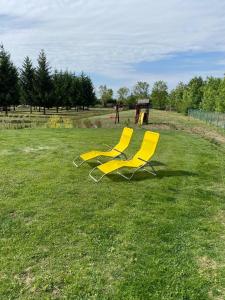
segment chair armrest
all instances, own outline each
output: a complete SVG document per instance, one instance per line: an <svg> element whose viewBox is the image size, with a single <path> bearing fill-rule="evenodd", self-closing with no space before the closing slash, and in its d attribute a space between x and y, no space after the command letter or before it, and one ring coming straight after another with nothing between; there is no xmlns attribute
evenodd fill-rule
<svg viewBox="0 0 225 300"><path fill-rule="evenodd" d="M119 150L115 148L112 149L116 151L119 153L124 155L127 160L127 157L125 153L120 151L121 150Z"/></svg>
<svg viewBox="0 0 225 300"><path fill-rule="evenodd" d="M143 159L138 157L138 159L146 163L150 162Z"/></svg>
<svg viewBox="0 0 225 300"><path fill-rule="evenodd" d="M126 154L124 153L119 150L115 148L112 149L122 154Z"/></svg>

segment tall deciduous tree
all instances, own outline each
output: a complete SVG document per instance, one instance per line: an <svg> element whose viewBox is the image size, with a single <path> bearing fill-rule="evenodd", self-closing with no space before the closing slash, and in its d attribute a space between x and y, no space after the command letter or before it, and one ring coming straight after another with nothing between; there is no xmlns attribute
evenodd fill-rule
<svg viewBox="0 0 225 300"><path fill-rule="evenodd" d="M23 103L30 106L30 111L32 114L32 106L36 105L35 104L35 97L34 86L35 74L35 70L29 57L26 57L23 64L20 75L21 96L22 103Z"/></svg>
<svg viewBox="0 0 225 300"><path fill-rule="evenodd" d="M193 77L195 78L191 79L187 85L184 85L180 83L175 89L176 100L175 105L177 111L186 114L190 108L193 109L197 109L201 108L203 96L204 80L200 77Z"/></svg>
<svg viewBox="0 0 225 300"><path fill-rule="evenodd" d="M108 102L113 100L113 91L112 89L108 89L106 85L102 86L99 87L99 92L101 100L102 103L105 108L107 103Z"/></svg>
<svg viewBox="0 0 225 300"><path fill-rule="evenodd" d="M11 61L9 53L5 51L3 45L0 45L0 106L4 108L6 115L8 112L8 107L12 105L18 105L19 101L19 90L18 77L18 73L16 68Z"/></svg>
<svg viewBox="0 0 225 300"><path fill-rule="evenodd" d="M158 81L154 84L151 95L151 99L153 107L154 108L158 109L163 110L165 109L167 105L168 95L168 88L166 82L162 81Z"/></svg>
<svg viewBox="0 0 225 300"><path fill-rule="evenodd" d="M202 105L203 110L208 111L214 111L216 110L216 106L218 102L218 98L220 93L221 81L221 79L219 78L208 77L203 88L203 94Z"/></svg>
<svg viewBox="0 0 225 300"><path fill-rule="evenodd" d="M129 88L125 87L120 87L122 88L119 88L117 92L118 96L118 101L120 102L124 102L122 103L126 102L130 91Z"/></svg>
<svg viewBox="0 0 225 300"><path fill-rule="evenodd" d="M137 97L132 93L128 96L127 101L128 107L131 109L135 108L135 106L137 102Z"/></svg>
<svg viewBox="0 0 225 300"><path fill-rule="evenodd" d="M38 66L35 75L35 90L37 97L38 101L38 105L43 107L44 109L44 114L46 114L46 108L50 106L51 102L52 90L53 87L49 64L46 57L45 52L42 50L40 53L38 60Z"/></svg>
<svg viewBox="0 0 225 300"><path fill-rule="evenodd" d="M217 95L215 107L215 111L220 112L225 112L225 78L223 78L220 83L218 97Z"/></svg>
<svg viewBox="0 0 225 300"><path fill-rule="evenodd" d="M133 92L134 96L141 99L148 98L149 96L149 84L147 82L143 82L139 81L134 87Z"/></svg>
<svg viewBox="0 0 225 300"><path fill-rule="evenodd" d="M175 89L174 89L170 92L168 100L169 102L170 109L175 110L178 112L183 112L183 108L184 104L183 101L184 93L187 87L186 86L183 82L179 82Z"/></svg>
<svg viewBox="0 0 225 300"><path fill-rule="evenodd" d="M194 77L193 80L192 78L188 84L186 92L186 100L188 108L198 109L199 108L203 98L203 92L204 82L202 78L200 77Z"/></svg>

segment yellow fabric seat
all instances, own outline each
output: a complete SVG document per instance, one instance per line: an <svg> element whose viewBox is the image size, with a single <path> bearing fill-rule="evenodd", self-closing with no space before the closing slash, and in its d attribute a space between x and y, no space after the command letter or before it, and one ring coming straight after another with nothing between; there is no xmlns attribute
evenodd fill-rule
<svg viewBox="0 0 225 300"><path fill-rule="evenodd" d="M136 168L142 165L143 163L142 161L134 162L133 160L121 161L118 160L118 161L113 160L105 163L97 167L100 171L106 174L108 174L123 167L124 169L125 167L132 168Z"/></svg>
<svg viewBox="0 0 225 300"><path fill-rule="evenodd" d="M80 155L81 158L85 161L87 161L100 156L112 157L113 158L117 156L118 156L119 152L115 150L111 150L109 151L91 151Z"/></svg>
<svg viewBox="0 0 225 300"><path fill-rule="evenodd" d="M151 132L146 130L143 140L142 144L138 152L134 155L132 159L128 160L114 160L110 161L98 166L92 170L89 174L91 178L97 182L99 181L107 174L117 171L122 168L135 168L135 171L130 178L127 177L122 174L118 173L127 179L131 179L136 171L141 168L148 165L153 169L154 172L149 172L155 175L155 171L153 167L153 166L150 165L150 161L155 152L158 143L159 137L159 133ZM97 169L103 173L103 174L99 180L98 180L92 176L92 172L96 169Z"/></svg>
<svg viewBox="0 0 225 300"><path fill-rule="evenodd" d="M82 165L85 162L98 157L106 157L115 158L121 155L124 155L125 157L124 151L126 150L130 143L133 132L133 129L131 128L125 127L122 132L120 139L117 145L108 151L90 151L82 154L76 158L75 158L73 162L76 167L78 167ZM80 164L79 162L78 164L78 160L81 160Z"/></svg>

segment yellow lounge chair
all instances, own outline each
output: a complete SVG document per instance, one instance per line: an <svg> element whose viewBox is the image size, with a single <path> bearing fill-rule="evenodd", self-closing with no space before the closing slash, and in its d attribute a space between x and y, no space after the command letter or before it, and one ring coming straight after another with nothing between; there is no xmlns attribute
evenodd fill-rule
<svg viewBox="0 0 225 300"><path fill-rule="evenodd" d="M126 158L127 158L124 152L129 145L133 133L133 129L125 127L123 130L119 143L114 147L109 147L111 146L105 145L110 148L109 149L108 151L92 151L82 154L78 156L74 159L73 164L77 167L81 166L83 163L88 161L97 157L105 157L116 158L122 155ZM99 164L100 163L102 161L98 160Z"/></svg>
<svg viewBox="0 0 225 300"><path fill-rule="evenodd" d="M89 175L95 182L99 182L104 176L111 173L115 171L120 175L126 179L131 180L134 175L138 170L142 169L156 176L156 172L154 168L151 164L150 161L155 152L157 144L158 144L159 137L159 133L151 132L146 130L143 140L142 144L138 152L134 155L132 159L128 160L112 160L94 168L89 174ZM133 168L134 172L128 177L118 171L118 170L122 168ZM97 179L91 174L97 169L103 173L103 175L98 179ZM144 168L148 166L151 168L151 171L147 170L148 169Z"/></svg>

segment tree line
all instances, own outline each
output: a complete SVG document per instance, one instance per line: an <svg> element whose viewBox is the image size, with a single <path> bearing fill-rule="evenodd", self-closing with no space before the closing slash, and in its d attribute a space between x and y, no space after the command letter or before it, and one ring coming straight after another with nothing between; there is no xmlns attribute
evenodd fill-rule
<svg viewBox="0 0 225 300"><path fill-rule="evenodd" d="M225 112L225 78L219 78L209 77L204 80L200 77L194 77L186 84L180 82L175 88L170 91L168 89L167 83L161 80L154 83L151 92L150 89L150 85L146 82L138 82L131 90L126 87L122 87L118 89L116 97L117 101L131 107L135 106L137 99L142 99L146 98L149 99L153 108L163 110L171 110L186 114L189 109L199 109L212 112ZM104 106L113 101L113 90L109 89L105 86L100 86L99 91L100 97Z"/></svg>
<svg viewBox="0 0 225 300"><path fill-rule="evenodd" d="M97 103L94 87L90 78L83 73L79 76L67 71L57 71L52 72L44 51L40 52L37 63L37 67L34 67L32 62L29 57L26 57L23 63L22 68L18 69L11 60L10 55L4 48L3 45L0 45L0 110L4 110L6 114L11 106L17 107L20 104L29 105L31 114L33 109L43 110L45 115L47 108L55 107L57 112L60 106L67 109L74 108L78 109L93 106ZM131 89L124 87L119 88L115 96L113 90L104 85L99 87L99 100L103 106L114 105L119 102L131 108L135 106L137 99L149 98L153 108L163 110L172 110L186 114L189 109L199 109L214 112L225 112L225 78L221 78L209 77L204 80L200 77L194 77L186 84L181 82L173 89L170 92L166 82L161 80L154 83L151 90L149 83L140 81Z"/></svg>
<svg viewBox="0 0 225 300"><path fill-rule="evenodd" d="M97 99L95 93L94 86L89 76L88 76L83 73L79 76L67 71L57 71L51 72L51 68L47 60L44 50L40 52L37 63L37 67L34 67L30 57L25 57L22 68L18 69L11 60L10 54L4 49L3 45L0 45L0 109L4 111L7 115L9 109L11 106L15 107L21 104L30 106L30 113L34 109L42 110L45 115L48 108L56 107L57 113L60 106L69 109L74 108L79 109L95 105Z"/></svg>

